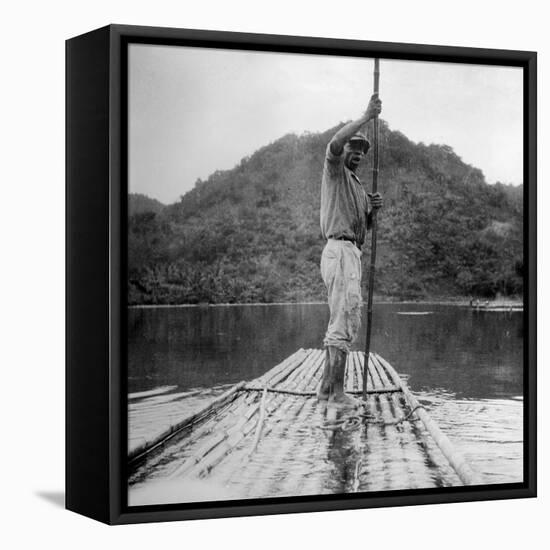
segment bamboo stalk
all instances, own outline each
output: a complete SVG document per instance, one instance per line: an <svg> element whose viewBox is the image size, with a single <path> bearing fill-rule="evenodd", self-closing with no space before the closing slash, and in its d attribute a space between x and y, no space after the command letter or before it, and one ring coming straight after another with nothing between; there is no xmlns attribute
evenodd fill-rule
<svg viewBox="0 0 550 550"><path fill-rule="evenodd" d="M403 482L402 476L404 468L400 461L395 460L395 448L398 444L399 438L399 433L395 422L397 418L387 395L380 395L378 400L382 414L382 419L387 424L382 426L382 431L385 435L388 444L384 446L385 456L389 457L391 452L391 457L384 460L386 467L384 471L385 482L388 489L396 489L401 487ZM371 354L371 360L373 375L377 382L383 387L387 379L383 375L377 364L375 354Z"/></svg>
<svg viewBox="0 0 550 550"><path fill-rule="evenodd" d="M281 436L282 432L288 430L290 424L288 421L294 410L300 411L306 401L282 399L279 396L275 402L268 403L267 411L270 421L265 424L265 428L262 436L264 440L277 441L276 453L269 456L270 462L278 464L281 460L277 458L285 453L283 451L285 440ZM315 375L320 373L324 356L323 351L319 350L316 354L312 356L312 360L301 378L294 381L291 387L300 387L305 379L305 387L308 387L312 383L310 374ZM252 469L247 465L247 477L251 480L246 487L247 494L249 493L253 485L256 490L256 478L262 476L257 473L263 472L269 467L269 463L262 462L254 465ZM240 472L235 472L231 479L236 476L240 476ZM315 406L314 402L310 401L311 407ZM280 422L283 417L286 421Z"/></svg>
<svg viewBox="0 0 550 550"><path fill-rule="evenodd" d="M309 380L313 374L319 371L324 357L323 351L319 350L319 352L313 356L311 362L304 366L304 371L301 377L297 377L291 381L292 385L285 389L285 391L301 391L293 389L299 387L301 382L305 379ZM288 400L282 401L283 405L276 410L273 411L273 420L287 412L288 409L296 405L297 402Z"/></svg>
<svg viewBox="0 0 550 550"><path fill-rule="evenodd" d="M351 393L357 390L356 389L361 387L359 383L359 374L355 366L355 363L352 359L351 363L352 385L352 389L351 387L350 393Z"/></svg>
<svg viewBox="0 0 550 550"><path fill-rule="evenodd" d="M273 415L272 421L270 423L272 435L281 443L277 447L277 454L274 458L274 462L277 466L272 478L276 480L280 479L276 472L284 471L286 480L285 487L291 484L295 487L298 485L300 480L288 473L286 469L284 457L290 454L294 455L295 451L294 447L295 441L293 437L286 437L287 433L300 424L292 420L299 417L304 408L311 410L317 409L317 404L312 401L294 400L290 402L287 400L277 411L277 416ZM321 351L308 371L304 373L304 379L307 386L312 375L322 370L324 358L324 352ZM268 490L268 494L281 494L282 487L280 481L273 481ZM283 417L285 418L286 422L276 423L276 417Z"/></svg>
<svg viewBox="0 0 550 550"><path fill-rule="evenodd" d="M393 410L393 416L396 418L405 417L407 413L400 404L398 397L395 393L402 392L401 388L398 388L398 392L388 392L392 394L388 396L388 402ZM391 386L392 382L386 370L380 362L376 354L373 354L372 359L374 365L382 381L382 384L386 387L390 387L395 388L396 386L392 385Z"/></svg>
<svg viewBox="0 0 550 550"><path fill-rule="evenodd" d="M363 458L363 465L362 469L366 471L366 476L362 476L360 471L357 476L357 490L370 490L375 487L374 480L376 478L375 471L382 470L384 466L381 460L376 459L377 442L382 439L380 425L367 423L365 427L365 454ZM372 417L376 417L378 413L377 408L378 399L367 399L366 408L366 412ZM356 367L361 373L362 377L365 377L364 364L364 359L358 351L354 356ZM372 369L372 363L369 361L367 376ZM375 383L371 381L373 388Z"/></svg>
<svg viewBox="0 0 550 550"><path fill-rule="evenodd" d="M403 422L399 427L395 435L398 446L401 451L401 456L409 477L409 488L416 488L424 486L418 480L417 469L411 467L411 456L404 448L413 446L416 461L419 465L425 462L422 448L419 444L418 437L413 427L410 422ZM402 406L406 404L402 391L399 397L396 393L391 393L391 405L393 405L394 417L405 417L407 413L405 408ZM382 364L376 356L372 359L377 365L379 373L385 384L389 384L392 381Z"/></svg>
<svg viewBox="0 0 550 550"><path fill-rule="evenodd" d="M263 386L269 384L268 391L274 393L294 393L291 389L282 388L276 387L279 385L283 385L283 382L292 383L295 378L299 376L302 370L307 367L309 362L314 360L315 350L311 350L301 362L292 365L287 369L275 374L275 376L266 377L262 377L254 381L258 384L262 384L262 386L257 385L243 387L241 391L263 391L264 387Z"/></svg>
<svg viewBox="0 0 550 550"><path fill-rule="evenodd" d="M132 465L143 459L152 451L171 439L183 430L193 425L207 416L225 405L230 401L227 397L231 396L243 388L245 383L242 382L235 385L208 405L204 407L197 412L186 416L180 421L172 425L150 438L145 437L143 442L134 448L129 448L128 453L128 464ZM278 381L282 380L290 374L308 354L303 349L299 349L281 363L263 375L260 379L265 379L270 381L275 378ZM208 430L208 424L204 424L198 432L203 433ZM239 403L237 409L243 408L244 403Z"/></svg>
<svg viewBox="0 0 550 550"><path fill-rule="evenodd" d="M168 386L162 386L151 390L129 393L128 396L128 401L136 400L158 395L166 393L176 388L178 386L172 385Z"/></svg>
<svg viewBox="0 0 550 550"><path fill-rule="evenodd" d="M380 391L385 389L381 379L376 370L374 363L374 355L375 354L371 353L369 359L369 371L371 378L373 387L377 390ZM364 358L363 361L364 363Z"/></svg>
<svg viewBox="0 0 550 550"><path fill-rule="evenodd" d="M404 429L408 429L413 437L413 441L415 442L419 449L420 454L424 456L428 455L429 460L436 466L440 466L441 458L438 456L434 456L427 441L428 437L432 439L430 433L425 430L418 428L417 423L413 421L404 423L401 425ZM396 402L396 406L404 417L407 413L407 409L411 409L403 393L402 392L400 398L396 395L392 396ZM391 380L391 376L378 357L376 353L375 359L383 376L390 380ZM453 473L456 475L456 473L452 467L450 467ZM434 446L439 450L438 445Z"/></svg>
<svg viewBox="0 0 550 550"><path fill-rule="evenodd" d="M157 436L152 440L147 442L143 445L134 449L128 456L128 463L132 464L139 460L149 453L155 448L169 439L173 437L183 429L203 417L235 398L237 393L240 388L244 387L245 382L239 382L212 402L198 411L172 426Z"/></svg>
<svg viewBox="0 0 550 550"><path fill-rule="evenodd" d="M296 354L293 355L294 360L288 363L283 369L271 370L255 381L261 385L266 384L269 386L274 386L282 383L286 380L296 375L300 368L308 359L312 355L312 351L305 351L299 356Z"/></svg>
<svg viewBox="0 0 550 550"><path fill-rule="evenodd" d="M291 410L295 415L296 421L291 423L284 436L285 447L280 449L283 460L279 462L279 472L289 472L282 483L277 483L276 487L278 496L292 496L302 494L303 488L306 483L306 479L311 470L312 448L308 445L301 445L296 443L303 426L314 426L319 408L316 402L312 401L298 403L296 410ZM293 467L298 463L305 464L307 469L304 471L303 466ZM279 479L282 477L276 473L274 478ZM311 432L307 437L311 437ZM291 468L288 467L290 461Z"/></svg>
<svg viewBox="0 0 550 550"><path fill-rule="evenodd" d="M384 395L380 395L378 399L384 422L393 422L395 419L390 409L387 399ZM371 356L371 361L373 378L377 387L383 388L383 383L381 378L376 368L374 361L373 356ZM393 426L388 426L384 427L387 429Z"/></svg>
<svg viewBox="0 0 550 550"><path fill-rule="evenodd" d="M449 473L444 471L441 462L441 451L435 443L435 449L432 449L428 439L435 441L429 432L418 427L417 423L413 421L401 424L402 429L411 435L412 441L416 446L420 455L417 460L419 464L425 462L426 458L432 463L437 470L438 474L438 481L444 483L451 473L461 481L451 464L446 464L449 469ZM391 395L402 414L406 414L406 409L411 409L403 393L402 392L400 400L396 394ZM385 376L391 380L390 375L380 361L376 358L381 369ZM416 487L425 487L426 483L423 481L416 481ZM418 480L418 469L412 469L412 476ZM439 454L433 454L436 448ZM448 461L443 454L443 458Z"/></svg>
<svg viewBox="0 0 550 550"><path fill-rule="evenodd" d="M369 359L367 371L367 384L368 384L370 380L370 385L373 389L377 390L381 390L382 389L379 385L378 388L375 381L374 382L374 377L372 374L372 353L369 353ZM363 356L359 355L364 366L365 362L365 354L361 355Z"/></svg>
<svg viewBox="0 0 550 550"><path fill-rule="evenodd" d="M265 417L265 405L267 393L267 387L265 387L262 395L262 399L260 407L260 414L257 425L254 439L253 444L250 451L249 450L249 455L253 454L258 446Z"/></svg>
<svg viewBox="0 0 550 550"><path fill-rule="evenodd" d="M304 352L304 350L299 350L280 364L263 375L259 380L264 380L264 383L272 383L276 384L290 377L296 376L299 366L312 354ZM214 450L217 446L221 444L232 435L231 427L227 430L223 430L220 434L216 435L212 441L215 444L210 445L208 440L202 445L176 469L171 473L170 478L173 478L187 474L193 467L201 462L207 454ZM246 418L246 415L255 412L258 406L249 407L256 399L256 394L253 397L247 396L243 401L238 408L232 411L231 417L238 416L238 420L233 426L241 427L243 423L241 418Z"/></svg>
<svg viewBox="0 0 550 550"><path fill-rule="evenodd" d="M354 382L353 377L353 360L350 353L347 357L345 375L345 391L348 393L352 391Z"/></svg>
<svg viewBox="0 0 550 550"><path fill-rule="evenodd" d="M357 367L357 361L354 359L358 352L352 352L351 354L353 361L354 384L353 388L350 393L354 394L352 393L359 391L362 393L362 369Z"/></svg>
<svg viewBox="0 0 550 550"><path fill-rule="evenodd" d="M312 350L307 359L303 363L295 372L293 377L288 377L288 379L283 381L279 384L281 387L276 386L275 389L281 390L297 388L301 381L312 374L312 367L318 364L319 358L322 354L322 350ZM317 367L313 370L317 371Z"/></svg>
<svg viewBox="0 0 550 550"><path fill-rule="evenodd" d="M355 383L354 388L351 393L356 395L359 391L362 395L363 375L363 371L360 358L359 360L359 352L352 352L351 354L353 358L354 371L356 380L356 385Z"/></svg>
<svg viewBox="0 0 550 550"><path fill-rule="evenodd" d="M205 398L196 400L184 401L168 402L150 407L146 408L132 409L129 410L129 421L142 419L145 420L150 418L161 417L168 414L177 414L181 415L182 411L186 411L189 412L190 404L204 402L205 402ZM207 398L212 400L216 397L210 396Z"/></svg>
<svg viewBox="0 0 550 550"><path fill-rule="evenodd" d="M262 386L264 382L272 383L272 379L279 375L280 373L285 372L289 374L305 360L311 354L312 350L305 350L301 348L299 350L287 358L277 366L271 369L255 381Z"/></svg>
<svg viewBox="0 0 550 550"><path fill-rule="evenodd" d="M371 219L371 239L370 260L368 290L366 332L366 342L363 371L366 375L368 368L368 363L370 354L371 342L372 312L374 283L375 279L376 254L377 244L377 210L373 208ZM378 116L374 116L374 143L372 178L372 193L376 194L378 187L379 159L379 121ZM379 82L380 70L379 59L375 57L374 64L374 89L373 94L378 98L379 90ZM367 392L367 375L363 376L363 399L366 400Z"/></svg>
<svg viewBox="0 0 550 550"><path fill-rule="evenodd" d="M246 415L246 413L251 413L251 409L246 403L238 409L243 409L245 413L239 415L236 423L224 430L220 430L218 433L207 436L204 442L198 448L194 450L193 455L189 456L182 464L171 473L169 477L171 479L189 474L196 466L200 465L200 469L202 470L208 455L212 453L216 456L220 449L224 449L224 453L229 447L227 441L233 436L236 430L242 429L249 419ZM231 416L237 416L237 410Z"/></svg>
<svg viewBox="0 0 550 550"><path fill-rule="evenodd" d="M244 407L244 412L236 424L229 428L223 433L217 436L213 445L206 444L201 447L178 468L174 471L170 477L182 476L187 474L191 475L196 468L198 470L197 475L203 475L218 463L234 448L236 444L248 435L255 425L251 418L260 410L260 402L250 407ZM312 349L304 357L300 357L285 369L279 369L274 376L264 376L264 381L276 384L285 382L290 383L299 378L304 367L314 354ZM271 397L271 402L279 397Z"/></svg>
<svg viewBox="0 0 550 550"><path fill-rule="evenodd" d="M228 430L228 436L227 441L208 457L200 463L199 468L198 475L203 475L209 471L223 460L227 454L234 450L237 444L247 436L256 425L253 420L248 420L259 410L260 406L259 404L247 413L247 422L238 423L234 428ZM303 361L300 368L297 368L285 382L293 387L298 386L306 377L308 372L311 372L316 369L314 353L310 353L308 356L309 361ZM271 410L276 410L282 398L277 396L270 399ZM267 411L267 399L263 410Z"/></svg>
<svg viewBox="0 0 550 550"><path fill-rule="evenodd" d="M314 392L317 396L317 391L321 382L323 373L324 371L325 363L327 356L326 349L324 355L321 355L322 358L318 365L318 367L312 375L309 381L305 386L304 391L309 391Z"/></svg>
<svg viewBox="0 0 550 550"><path fill-rule="evenodd" d="M466 485L476 485L481 483L478 474L473 471L460 452L456 450L446 435L440 429L423 408L417 408L416 413L423 423L426 429L431 435L445 457L454 469L461 480ZM400 378L397 373L391 365L381 357L377 355L377 357L384 366L395 385L400 384L408 404L413 409L420 406L419 402Z"/></svg>
<svg viewBox="0 0 550 550"><path fill-rule="evenodd" d="M203 392L205 390L196 389L198 390L192 390L165 395L153 396L145 400L141 400L136 403L130 403L129 406L130 409L139 409L148 407L152 407L161 406L169 402L179 400L197 395Z"/></svg>
<svg viewBox="0 0 550 550"><path fill-rule="evenodd" d="M412 421L401 424L403 430L411 434L412 438L412 442L417 448L419 455L417 459L418 464L425 464L427 459L433 466L435 472L429 475L427 479L432 483L440 484L449 484L451 476L456 477L457 481L461 481L456 471L448 461L429 432L425 429L423 423L421 429L417 422ZM403 411L410 410L410 405L402 392L399 399L395 394L393 397L399 404L400 409ZM423 477L418 481L420 469L416 468L412 470L414 476L417 480L416 487L426 487L427 482ZM383 370L390 379L392 378L380 361ZM437 473L438 480L434 480L433 477ZM442 458L447 462L442 465Z"/></svg>

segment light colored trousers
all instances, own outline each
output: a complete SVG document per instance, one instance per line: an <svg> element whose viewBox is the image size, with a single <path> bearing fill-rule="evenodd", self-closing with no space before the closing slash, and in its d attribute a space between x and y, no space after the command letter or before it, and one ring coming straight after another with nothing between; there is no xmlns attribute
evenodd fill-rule
<svg viewBox="0 0 550 550"><path fill-rule="evenodd" d="M328 301L330 312L330 318L328 328L323 342L325 346L334 346L349 354L352 343L356 340L360 326L362 301L361 290L361 252L352 242L341 240L329 239L323 251L321 259L321 274L328 291Z"/></svg>

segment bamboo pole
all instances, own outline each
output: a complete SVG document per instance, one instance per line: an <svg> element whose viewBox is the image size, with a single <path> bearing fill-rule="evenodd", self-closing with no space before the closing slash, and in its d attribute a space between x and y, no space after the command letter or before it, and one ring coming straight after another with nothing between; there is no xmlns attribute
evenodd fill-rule
<svg viewBox="0 0 550 550"><path fill-rule="evenodd" d="M254 439L253 444L249 452L249 456L253 454L257 447L260 439L264 421L266 415L265 412L265 406L267 394L267 387L264 387L264 389L260 406L260 413L257 425Z"/></svg>
<svg viewBox="0 0 550 550"><path fill-rule="evenodd" d="M128 401L138 400L153 396L154 396L166 393L178 387L174 385L170 385L168 386L163 386L156 388L152 390L143 391L130 393L128 395Z"/></svg>
<svg viewBox="0 0 550 550"><path fill-rule="evenodd" d="M367 308L366 335L366 342L363 371L364 371L363 382L363 400L366 400L367 392L367 378L368 362L370 353L371 343L372 309L375 273L377 238L377 210L373 208L372 212L370 265L369 272ZM377 115L374 119L374 145L373 158L372 181L372 193L376 194L378 187L379 159L379 120ZM379 60L377 57L374 61L374 96L378 97L379 91L379 79L380 73Z"/></svg>
<svg viewBox="0 0 550 550"><path fill-rule="evenodd" d="M287 401L278 409L269 424L272 438L280 442L276 447L276 454L273 461L275 469L271 477L272 481L267 490L267 494L285 496L285 487L291 486L295 492L303 480L303 475L293 468L289 470L284 458L291 456L293 461L297 459L300 452L295 449L295 438L291 432L295 429L300 427L301 422L296 422L307 416L317 409L316 401L295 400ZM320 352L316 361L304 375L301 381L306 388L311 382L311 378L322 369L324 358L324 352ZM277 418L284 418L286 422L277 422ZM280 481L284 477L284 485ZM270 433L266 430L265 437ZM306 414L302 415L305 408Z"/></svg>
<svg viewBox="0 0 550 550"><path fill-rule="evenodd" d="M353 363L352 359L351 354L348 354L345 369L345 389L346 393L350 393L353 389L354 380L353 375Z"/></svg>
<svg viewBox="0 0 550 550"><path fill-rule="evenodd" d="M359 357L360 353L355 351L350 354L354 360L354 369L357 382L352 391L353 395L358 393L362 395L363 376L363 372L362 361Z"/></svg>
<svg viewBox="0 0 550 550"><path fill-rule="evenodd" d="M259 378L254 381L262 386L264 382L272 383L273 378L284 372L288 375L296 368L303 363L313 350L305 350L301 348L287 358L281 363L271 369Z"/></svg>
<svg viewBox="0 0 550 550"><path fill-rule="evenodd" d="M170 475L170 478L195 474L199 476L208 472L226 456L240 441L246 437L257 424L253 418L258 411L267 409L267 404L280 399L277 395L271 398L262 404L256 400L257 394L251 399L247 398L237 411L233 412L234 417L238 411L240 415L235 424L208 439ZM302 372L309 364L315 354L313 350L309 350L305 355L290 363L283 369L278 369L275 375L270 371L260 378L266 383L270 382L274 384L283 383L293 384L294 380L300 380Z"/></svg>
<svg viewBox="0 0 550 550"><path fill-rule="evenodd" d="M316 373L320 371L323 363L324 357L324 352L318 349L318 353L312 354L312 358L310 363L304 366L301 376L289 381L289 384L285 384L285 389L281 388L281 391L297 394L299 393L307 393L296 389L300 387L301 383L305 380L304 388L308 386L309 381ZM295 405L296 401L286 400L281 407L278 407L277 410L273 410L273 415L272 419L275 421L277 417L280 417L288 411L291 407Z"/></svg>
<svg viewBox="0 0 550 550"><path fill-rule="evenodd" d="M383 472L385 466L379 458L378 452L380 448L380 442L382 438L380 425L368 423L365 426L364 443L365 441L364 454L362 464L363 476L359 471L357 482L358 490L364 491L368 491L381 488L376 486L375 481L379 472ZM372 418L376 418L378 415L377 405L378 399L367 399L366 407L366 411ZM356 367L361 372L364 380L365 373L363 367L364 360L358 351L354 356ZM372 363L371 361L368 370L372 371ZM372 385L374 389L374 380L371 379Z"/></svg>
<svg viewBox="0 0 550 550"><path fill-rule="evenodd" d="M383 470L384 486L384 490L388 490L393 489L397 479L400 483L401 472L396 469L395 451L394 447L397 440L397 430L393 423L395 419L386 396L381 394L376 400L379 409L381 413L381 417L384 423L380 427L381 436L385 442L381 449L382 455L382 461L385 466ZM374 359L374 354L370 355L370 365L374 382L378 387L383 388L384 384L379 372L378 371Z"/></svg>
<svg viewBox="0 0 550 550"><path fill-rule="evenodd" d="M247 411L242 419L234 426L227 430L226 435L220 445L217 445L215 451L207 455L203 459L196 462L197 466L197 472L199 476L206 474L215 466L221 462L226 456L234 450L238 443L245 439L248 435L259 423L252 418L259 411L263 411L264 416L268 416L278 409L281 399L278 395L267 400L267 391L266 393L266 400L263 405L258 403ZM300 368L296 368L284 383L288 384L292 387L298 387L308 375L317 370L319 366L316 362L321 354L316 355L313 349L307 358L309 361L304 360L301 364ZM272 406L268 411L268 402ZM195 469L191 469L188 473L192 473ZM251 453L247 453L248 458Z"/></svg>
<svg viewBox="0 0 550 550"><path fill-rule="evenodd" d="M291 423L287 420L292 417L295 409L299 410L307 402L303 400L292 400L279 398L267 403L266 414L270 420L266 423L262 433L263 441L269 441L274 447L274 452L264 455L269 457L269 461L264 460L246 464L246 476L248 481L245 487L245 494L249 495L253 491L258 491L258 479L265 479L265 473L273 464L278 465L280 461L279 456L284 455L284 442L288 439L281 436L282 432L288 430ZM303 366L304 376L294 380L292 387L309 387L312 383L312 378L321 374L324 357L324 351L318 350L318 353L312 354L311 363ZM242 476L241 470L236 469L230 476L229 481ZM309 400L310 406L316 406L316 402ZM262 495L271 494L266 488Z"/></svg>
<svg viewBox="0 0 550 550"><path fill-rule="evenodd" d="M359 391L362 395L362 379L363 375L362 370L362 362L356 360L359 352L353 352L349 354L353 360L354 384L353 388L350 393L353 394L357 394Z"/></svg>
<svg viewBox="0 0 550 550"><path fill-rule="evenodd" d="M415 444L419 454L420 455L416 458L417 466L424 463L427 459L437 468L437 487L441 483L448 484L449 472L460 481L460 479L452 466L448 462L444 465L441 464L441 451L437 445L433 446L429 441L433 441L433 437L426 430L422 424L422 428L418 422L413 421L411 422L405 422L401 424L402 429L411 435L412 439L411 443ZM411 469L411 479L414 479L415 487L426 487L428 481L435 482L431 477L427 478L421 476L421 470L417 467ZM396 406L404 417L408 408L410 411L410 406L402 391L400 397L395 394L392 396L396 403ZM391 379L389 374L380 361L377 361L385 375Z"/></svg>
<svg viewBox="0 0 550 550"><path fill-rule="evenodd" d="M400 455L408 475L408 488L417 488L427 486L419 481L418 474L419 466L425 464L425 458L422 447L418 444L418 438L415 432L415 427L409 422L403 422L395 434L397 446L400 451ZM395 417L405 417L407 413L404 407L407 406L403 393L398 396L396 393L391 394L391 402ZM373 362L375 362L381 377L386 385L391 383L391 378L377 357L373 357ZM411 467L411 463L416 462L416 467ZM412 450L406 450L407 447Z"/></svg>
<svg viewBox="0 0 550 550"><path fill-rule="evenodd" d="M388 402L386 396L381 395L378 400L382 413L382 417L385 422L393 422L395 419ZM381 387L385 386L379 373L373 359L372 364L373 376L377 384Z"/></svg>
<svg viewBox="0 0 550 550"><path fill-rule="evenodd" d="M231 400L229 396L236 398L235 394L244 388L245 381L235 385L226 392L198 411L190 415L185 416L184 418L163 430L152 437L131 437L130 442L140 440L139 444L128 450L128 464L132 465L146 457L152 451L172 438L183 430L192 426L203 419L208 415L228 404ZM290 375L301 363L308 356L308 352L301 348L293 354L267 372L257 380L273 381L280 382ZM209 430L207 425L203 424L197 435ZM243 407L243 403L239 403L237 410ZM250 399L246 404L250 404Z"/></svg>
<svg viewBox="0 0 550 550"><path fill-rule="evenodd" d="M390 395L381 395L378 399L379 405L382 412L382 418L387 425L381 427L387 443L384 447L385 455L384 462L386 465L384 472L384 476L387 489L401 489L404 483L403 475L405 472L410 475L410 471L406 466L406 464L400 443L400 433L395 422L406 415L398 415L397 411L392 405ZM388 378L384 374L383 370L377 361L375 354L371 354L372 369L375 377L383 387L388 382ZM407 479L407 488L411 486L410 479Z"/></svg>
<svg viewBox="0 0 550 550"><path fill-rule="evenodd" d="M461 480L466 485L477 485L481 483L479 477L470 467L460 452L456 450L448 438L440 429L423 408L417 408L416 413L438 446ZM395 384L400 384L407 403L413 409L420 406L418 401L408 388L402 381L393 367L380 356L376 356L383 365Z"/></svg>
<svg viewBox="0 0 550 550"><path fill-rule="evenodd" d="M136 403L129 403L129 409L142 410L140 409L151 408L161 406L172 401L175 401L198 395L205 390L196 389L198 390L193 390L156 396L152 396L148 399L144 400L140 400Z"/></svg>
<svg viewBox="0 0 550 550"><path fill-rule="evenodd" d="M257 396L254 392L252 396L248 395L238 407L231 413L231 417L237 416L237 422L228 428L209 438L193 452L193 455L188 458L169 475L171 479L187 474L197 465L203 461L215 448L220 447L214 456L224 456L231 448L226 441L231 438L235 432L241 430L251 417L259 409L259 403L254 404ZM297 377L300 371L300 367L313 354L300 349L305 353L295 353L280 364L263 375L257 380L263 380L264 384L271 383L276 384L288 379L292 380ZM208 431L208 427L203 427L201 435ZM239 390L244 389L244 384ZM214 429L220 429L217 425ZM205 469L201 467L201 472Z"/></svg>
<svg viewBox="0 0 550 550"><path fill-rule="evenodd" d="M398 392L389 392L391 395L388 396L388 402L390 407L393 411L394 418L404 417L406 416L406 412L399 402L398 396L395 393L402 392L401 388L398 388ZM371 358L373 364L376 369L384 387L397 387L392 384L391 379L383 366L374 353Z"/></svg>
<svg viewBox="0 0 550 550"><path fill-rule="evenodd" d="M128 453L128 463L131 464L139 460L166 441L172 438L183 429L193 423L202 418L216 409L221 407L236 397L238 390L245 386L245 382L243 381L234 385L226 392L197 412L185 418L181 421L165 430L150 441L146 441L143 445L137 447Z"/></svg>

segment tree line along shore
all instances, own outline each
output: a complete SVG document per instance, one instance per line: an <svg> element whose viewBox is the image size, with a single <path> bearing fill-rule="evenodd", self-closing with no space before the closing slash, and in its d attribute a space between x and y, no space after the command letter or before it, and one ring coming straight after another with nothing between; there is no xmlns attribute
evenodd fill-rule
<svg viewBox="0 0 550 550"><path fill-rule="evenodd" d="M327 296L318 268L324 243L319 230L320 185L325 148L338 126L322 133L285 136L262 148L230 170L214 172L206 181L198 180L192 190L170 206L140 194L129 194L128 245L128 305L269 303L324 302ZM382 120L380 136L381 157L379 187L384 197L384 207L379 216L378 246L375 297L377 301L438 301L467 302L471 299L521 302L523 291L523 185L487 184L481 170L467 164L448 146L414 143L401 133L391 130ZM371 159L368 155L359 175L369 188ZM368 255L368 238L363 251Z"/></svg>

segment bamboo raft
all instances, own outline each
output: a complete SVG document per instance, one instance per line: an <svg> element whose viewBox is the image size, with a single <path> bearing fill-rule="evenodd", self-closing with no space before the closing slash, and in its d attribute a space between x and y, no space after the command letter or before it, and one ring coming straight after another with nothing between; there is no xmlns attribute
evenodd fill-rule
<svg viewBox="0 0 550 550"><path fill-rule="evenodd" d="M471 301L469 307L472 310L477 311L500 312L522 312L524 308L523 307L523 303L519 302L487 301L483 302L477 301Z"/></svg>
<svg viewBox="0 0 550 550"><path fill-rule="evenodd" d="M472 310L477 311L512 313L513 312L523 312L523 305L487 305L481 304L483 305L470 306Z"/></svg>
<svg viewBox="0 0 550 550"><path fill-rule="evenodd" d="M326 358L323 350L300 349L255 381L239 383L191 413L189 403L198 396L193 392L155 396L129 403L129 504L148 504L156 502L131 497L150 482L212 481L220 490L220 499L326 494L480 484L479 478L414 396L392 366L376 353L370 353L367 378L368 398L360 416L333 410L315 398ZM361 351L348 354L345 383L346 393L358 395L362 393L363 380L362 369L364 355ZM179 503L199 499L186 500L186 494L180 494Z"/></svg>

